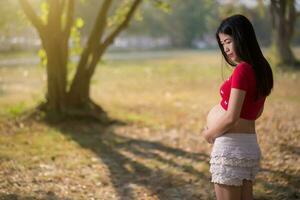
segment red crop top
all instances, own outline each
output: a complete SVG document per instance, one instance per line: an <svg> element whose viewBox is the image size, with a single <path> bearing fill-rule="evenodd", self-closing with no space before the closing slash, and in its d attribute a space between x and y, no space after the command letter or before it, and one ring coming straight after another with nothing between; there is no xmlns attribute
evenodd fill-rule
<svg viewBox="0 0 300 200"><path fill-rule="evenodd" d="M232 74L229 79L228 79L221 85L220 90L220 94L222 98L221 102L220 103L222 107L226 110L227 110L230 96L230 92L231 88L235 88L240 89L246 91L246 94L241 111L240 118L243 118L249 120L253 120L257 119L257 116L261 109L264 104L266 98L264 97L259 99L255 101L256 89L256 81L254 72L251 65L245 62L240 62L235 68Z"/></svg>

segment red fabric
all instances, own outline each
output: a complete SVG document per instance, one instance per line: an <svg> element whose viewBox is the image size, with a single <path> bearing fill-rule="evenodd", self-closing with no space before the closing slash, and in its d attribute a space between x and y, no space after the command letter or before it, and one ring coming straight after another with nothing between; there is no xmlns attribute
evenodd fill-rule
<svg viewBox="0 0 300 200"><path fill-rule="evenodd" d="M253 120L257 119L257 116L260 110L264 104L266 98L264 97L259 99L255 101L256 89L256 81L254 71L251 65L245 62L240 62L235 68L232 74L229 79L228 79L222 84L220 88L220 92L222 99L220 103L222 107L226 110L227 110L230 96L230 92L231 88L235 88L246 91L246 95L243 104L241 112L240 117L249 120Z"/></svg>

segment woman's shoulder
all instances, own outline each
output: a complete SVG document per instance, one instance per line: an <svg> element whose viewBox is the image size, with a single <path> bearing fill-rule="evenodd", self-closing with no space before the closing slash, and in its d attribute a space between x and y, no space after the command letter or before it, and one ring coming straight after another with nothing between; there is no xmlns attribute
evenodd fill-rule
<svg viewBox="0 0 300 200"><path fill-rule="evenodd" d="M239 63L238 63L236 67L236 69L239 68L240 69L247 70L252 69L252 65L244 61L243 61Z"/></svg>
<svg viewBox="0 0 300 200"><path fill-rule="evenodd" d="M246 62L242 61L243 62L238 63L235 68L234 71L237 73L249 73L253 72L253 70L252 65Z"/></svg>

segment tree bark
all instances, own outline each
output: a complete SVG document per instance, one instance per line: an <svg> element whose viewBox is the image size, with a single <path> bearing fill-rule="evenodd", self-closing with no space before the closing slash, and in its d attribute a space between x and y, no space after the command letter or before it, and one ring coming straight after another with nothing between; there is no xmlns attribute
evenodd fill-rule
<svg viewBox="0 0 300 200"><path fill-rule="evenodd" d="M63 112L66 108L66 97L67 75L67 46L60 37L53 37L49 34L45 36L49 38L45 42L44 40L43 45L47 55L47 92L46 96L47 104L47 110L50 110L54 112Z"/></svg>
<svg viewBox="0 0 300 200"><path fill-rule="evenodd" d="M46 67L47 73L47 81L46 102L43 107L48 111L56 113L63 113L66 108L66 97L67 75L68 53L69 55L68 42L73 16L74 0L62 0L64 1L53 0L49 1L49 11L48 18L46 23L41 20L37 15L27 0L20 0L20 3L26 15L32 23L37 30L42 42L42 45L46 53L47 59L47 63ZM64 8L66 4L67 1L67 17L65 26L63 26L61 17Z"/></svg>
<svg viewBox="0 0 300 200"><path fill-rule="evenodd" d="M107 0L103 2L103 3L100 9L92 31L90 35L88 40L87 45L83 51L78 64L74 79L72 82L68 96L68 102L71 107L84 107L90 100L90 87L91 75L89 75L88 70L89 65L92 59L92 55L104 32L106 26L107 14L111 5L112 1L111 0Z"/></svg>
<svg viewBox="0 0 300 200"><path fill-rule="evenodd" d="M298 62L292 51L290 44L294 33L294 29L297 16L296 13L295 4L294 0L271 0L270 10L271 12L273 29L272 34L273 39L272 46L274 61L275 65L282 66L280 67L287 66L297 66Z"/></svg>

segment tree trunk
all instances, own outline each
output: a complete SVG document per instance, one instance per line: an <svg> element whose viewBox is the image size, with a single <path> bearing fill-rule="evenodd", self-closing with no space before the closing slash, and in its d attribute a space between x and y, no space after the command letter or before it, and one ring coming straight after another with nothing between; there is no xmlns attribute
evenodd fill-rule
<svg viewBox="0 0 300 200"><path fill-rule="evenodd" d="M90 84L91 78L88 74L87 71L84 66L81 66L82 70L77 72L70 88L70 90L68 94L68 104L70 107L77 108L83 108L89 103L90 99Z"/></svg>
<svg viewBox="0 0 300 200"><path fill-rule="evenodd" d="M44 46L47 56L47 91L46 95L47 105L46 109L51 111L60 113L65 110L66 100L67 67L65 53L60 52L65 48L59 41L54 39L52 40L48 38L48 40Z"/></svg>
<svg viewBox="0 0 300 200"><path fill-rule="evenodd" d="M87 52L84 52L80 61L77 69L78 69L72 82L68 95L68 104L72 107L84 107L91 101L90 98L90 82L97 64L106 49L106 47L102 46L98 46L101 48L95 48L93 52L94 53L89 54L89 56Z"/></svg>
<svg viewBox="0 0 300 200"><path fill-rule="evenodd" d="M275 65L282 66L280 67L287 66L294 66L298 63L294 55L290 46L291 41L293 36L296 19L296 15L295 4L294 0L271 0L271 5L270 10L271 12L273 29L272 34L273 39L272 46L273 56Z"/></svg>
<svg viewBox="0 0 300 200"><path fill-rule="evenodd" d="M284 32L282 27L278 27L278 28L273 34L273 40L272 48L274 53L274 57L278 60L276 60L277 65L282 66L290 66L290 65L294 66L296 63L296 59L294 55L290 46L290 43L291 39L286 37L285 36Z"/></svg>

